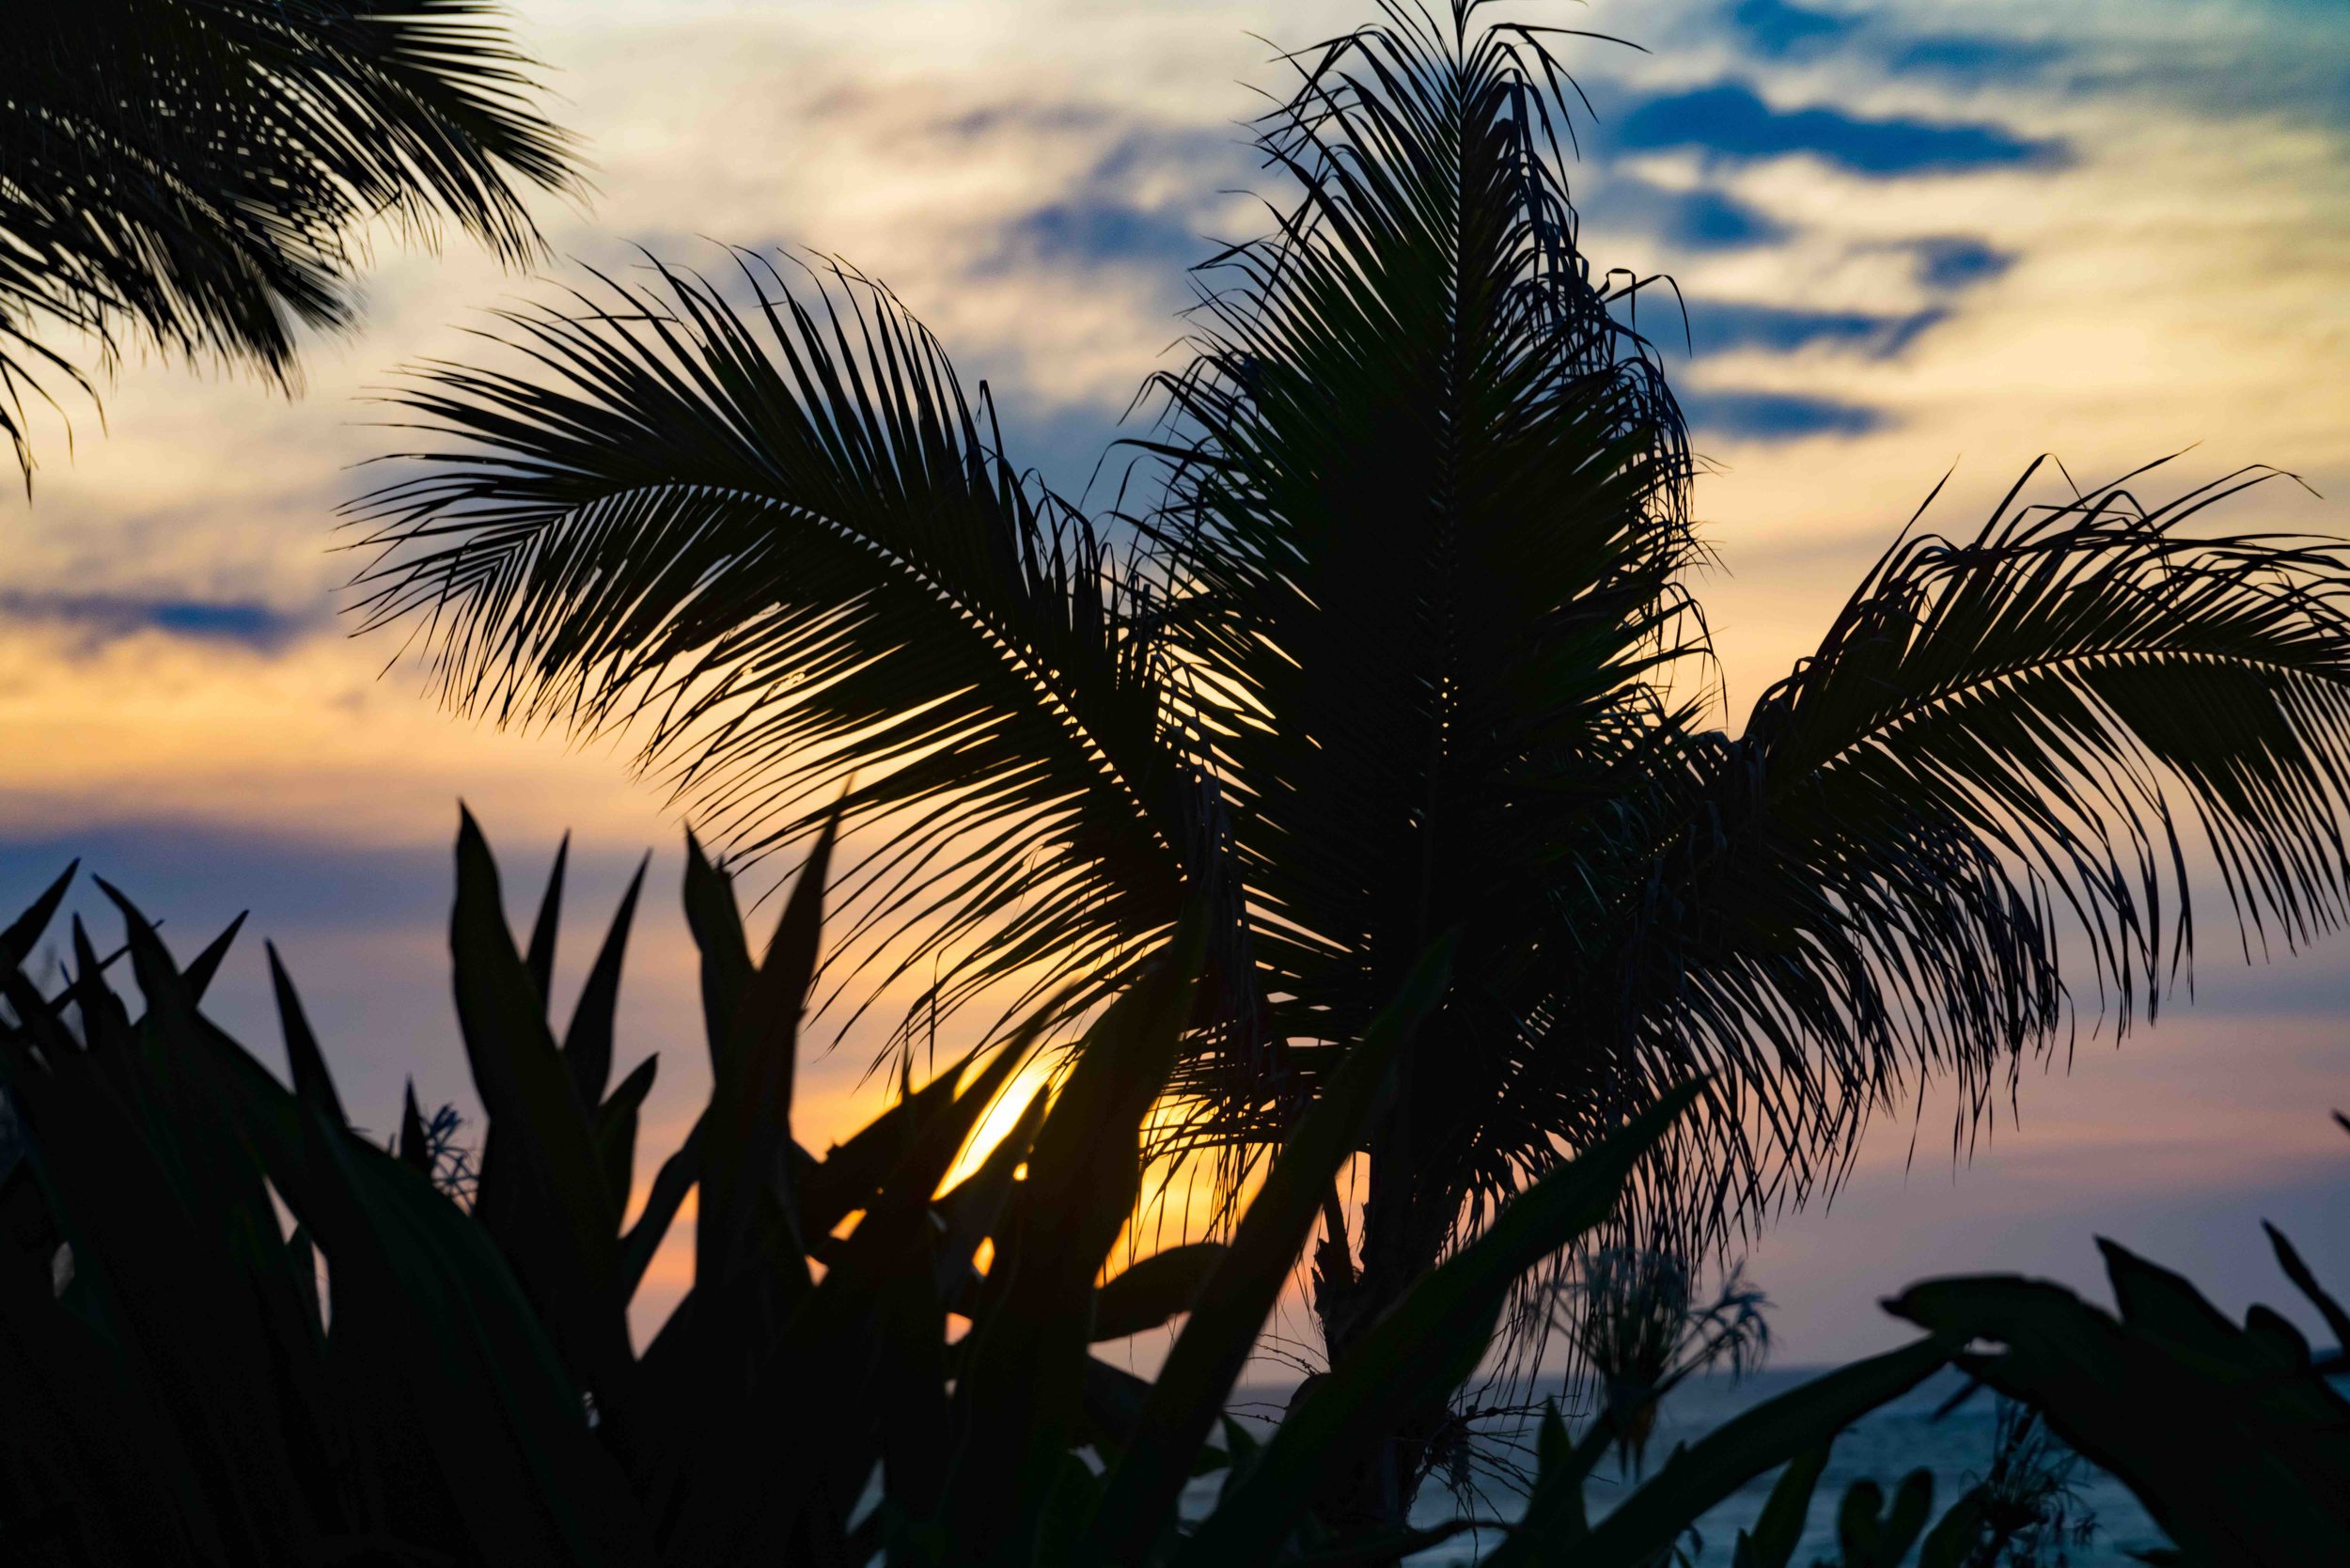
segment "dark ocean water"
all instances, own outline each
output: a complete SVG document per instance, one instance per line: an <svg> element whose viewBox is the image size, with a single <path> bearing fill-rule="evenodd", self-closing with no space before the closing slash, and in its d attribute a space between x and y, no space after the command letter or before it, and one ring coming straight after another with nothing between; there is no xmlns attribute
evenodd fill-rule
<svg viewBox="0 0 2350 1568"><path fill-rule="evenodd" d="M1864 1478L1874 1480L1888 1496L1905 1475L1922 1466L1935 1475L1935 1519L1984 1473L1994 1449L1994 1399L1982 1389L1938 1420L1935 1413L1966 1385L1956 1372L1944 1372L1858 1421L1837 1439L1813 1497L1803 1540L1793 1562L1807 1568L1816 1560L1837 1560L1834 1516L1846 1486ZM1651 1474L1679 1442L1693 1442L1722 1422L1819 1374L1820 1368L1761 1372L1735 1383L1724 1376L1691 1380L1665 1403L1647 1452ZM2071 1568L2136 1568L2125 1550L2164 1544L2167 1539L2130 1493L2111 1477L2085 1464L2074 1475L2074 1488L2097 1528L2088 1544L2065 1547ZM1778 1474L1774 1471L1754 1481L1700 1520L1698 1562L1728 1565L1738 1530L1754 1525ZM1618 1482L1612 1461L1595 1478L1587 1494L1595 1517L1636 1482ZM1429 1553L1415 1560L1431 1564L1472 1562L1475 1549L1465 1545L1456 1551ZM1438 1520L1450 1511L1442 1499L1431 1499Z"/></svg>
<svg viewBox="0 0 2350 1568"><path fill-rule="evenodd" d="M1964 1385L1956 1373L1946 1372L1857 1422L1838 1439L1815 1493L1794 1568L1810 1568L1815 1560L1837 1560L1834 1516L1847 1484L1863 1478L1874 1479L1888 1496L1904 1476L1923 1466L1935 1478L1934 1519L1976 1482L1990 1464L1994 1442L1994 1402L1984 1389L1937 1421L1935 1412ZM1820 1368L1760 1372L1735 1383L1724 1376L1692 1379L1663 1405L1647 1459L1651 1475L1678 1442L1692 1442L1727 1419L1818 1374ZM2070 1568L2135 1568L2126 1550L2165 1544L2166 1539L2130 1493L2109 1476L2085 1464L2074 1475L2076 1493L2097 1526L2089 1543L2066 1547ZM1696 1561L1728 1566L1738 1529L1752 1527L1776 1479L1776 1471L1760 1477L1700 1519ZM1593 1479L1586 1494L1594 1516L1604 1514L1636 1482L1619 1482L1612 1458ZM1410 1560L1429 1566L1474 1563L1480 1550L1474 1537L1465 1535ZM1415 1510L1415 1523L1432 1526L1456 1515L1452 1496L1433 1481ZM1288 1390L1254 1389L1242 1402L1247 1409L1277 1411ZM1478 1513L1514 1517L1520 1499L1495 1489ZM1213 1481L1200 1484L1194 1505L1204 1509L1214 1493Z"/></svg>

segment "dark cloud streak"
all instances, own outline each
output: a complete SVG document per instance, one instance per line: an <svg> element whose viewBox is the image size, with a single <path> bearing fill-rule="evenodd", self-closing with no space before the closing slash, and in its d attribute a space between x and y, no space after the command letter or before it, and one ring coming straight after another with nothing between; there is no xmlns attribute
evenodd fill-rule
<svg viewBox="0 0 2350 1568"><path fill-rule="evenodd" d="M1897 118L1870 119L1823 106L1776 109L1744 83L1728 81L1643 102L1616 127L1616 145L1630 151L1693 149L1712 157L1739 162L1798 154L1813 155L1858 174L1879 178L2047 165L2062 159L2060 144L2025 137L1997 125Z"/></svg>
<svg viewBox="0 0 2350 1568"><path fill-rule="evenodd" d="M1184 266L1211 249L1188 222L1167 214L1113 201L1076 201L1053 204L1028 212L1005 227L1002 248L1007 261L1015 257L1091 266L1143 262Z"/></svg>
<svg viewBox="0 0 2350 1568"><path fill-rule="evenodd" d="M1853 18L1814 10L1781 0L1740 0L1731 12L1733 21L1765 50L1775 54L1797 53L1848 33L1856 24Z"/></svg>
<svg viewBox="0 0 2350 1568"><path fill-rule="evenodd" d="M1969 85L2013 78L2041 71L2065 56L2063 46L2047 39L2022 39L1952 36L1918 39L1894 48L1886 62L1893 71L1937 76Z"/></svg>
<svg viewBox="0 0 2350 1568"><path fill-rule="evenodd" d="M275 652L322 622L323 615L294 613L254 601L207 601L189 598L21 590L0 592L0 619L62 625L99 642L117 641L147 631L192 640L233 643L262 652Z"/></svg>
<svg viewBox="0 0 2350 1568"><path fill-rule="evenodd" d="M2017 258L1972 236L1936 236L1912 242L1919 283L1941 291L1967 289L1997 279L2012 268Z"/></svg>
<svg viewBox="0 0 2350 1568"><path fill-rule="evenodd" d="M1752 349L1785 353L1821 345L1850 349L1878 359L1897 358L1923 333L1948 318L1947 310L1932 308L1898 313L1816 310L1747 302L1717 302L1691 299L1687 307L1695 351L1698 354Z"/></svg>
<svg viewBox="0 0 2350 1568"><path fill-rule="evenodd" d="M1879 431L1892 422L1885 411L1815 395L1742 390L1704 391L1682 392L1680 401L1692 428L1700 440L1706 436L1777 444L1826 436L1856 436Z"/></svg>
<svg viewBox="0 0 2350 1568"><path fill-rule="evenodd" d="M1716 251L1771 244L1788 238L1787 226L1754 206L1726 193L1704 187L1683 190L1667 189L1626 175L1614 175L1583 206L1587 215L1610 225L1638 230L1691 251Z"/></svg>

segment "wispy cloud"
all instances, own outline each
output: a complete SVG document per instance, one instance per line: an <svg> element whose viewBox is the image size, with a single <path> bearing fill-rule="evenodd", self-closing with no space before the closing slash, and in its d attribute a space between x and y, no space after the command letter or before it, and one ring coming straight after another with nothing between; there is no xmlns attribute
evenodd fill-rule
<svg viewBox="0 0 2350 1568"><path fill-rule="evenodd" d="M1878 409L1828 397L1803 393L1743 390L1696 390L1683 393L1680 400L1700 447L1706 437L1763 444L1782 444L1825 437L1856 437L1883 430L1891 422L1888 416Z"/></svg>
<svg viewBox="0 0 2350 1568"><path fill-rule="evenodd" d="M1787 226L1753 204L1718 189L1703 186L1677 189L1657 185L1633 176L1618 174L1607 177L1586 194L1588 210L1611 227L1653 236L1679 248L1700 252L1743 249L1774 244L1789 237Z"/></svg>
<svg viewBox="0 0 2350 1568"><path fill-rule="evenodd" d="M2068 49L2052 39L1950 36L1918 38L1895 44L1888 53L1887 65L1895 72L1932 75L1963 84L2012 83L2020 75L2041 71L2067 57Z"/></svg>
<svg viewBox="0 0 2350 1568"><path fill-rule="evenodd" d="M319 628L328 617L324 604L295 612L254 601L216 601L165 596L145 597L122 593L83 593L51 590L0 590L0 619L60 625L83 639L110 641L148 633L198 641L234 643L263 653L279 651L300 635Z"/></svg>
<svg viewBox="0 0 2350 1568"><path fill-rule="evenodd" d="M1690 339L1697 353L1755 350L1783 353L1821 346L1848 350L1878 358L1895 357L1908 349L1921 334L1948 318L1948 309L1934 307L1896 313L1825 310L1747 302L1724 302L1700 298L1688 301Z"/></svg>
<svg viewBox="0 0 2350 1568"><path fill-rule="evenodd" d="M2014 253L1999 249L1982 240L1967 236L1935 236L1910 242L1909 246L1916 259L1918 279L1928 288L1939 290L1955 290L1992 281L2006 273L2015 262Z"/></svg>
<svg viewBox="0 0 2350 1568"><path fill-rule="evenodd" d="M1893 75L1919 74L1964 84L2009 81L2044 69L2067 57L2070 50L2054 37L1920 31L1900 6L1851 11L1823 10L1781 0L1735 0L1729 13L1744 40L1767 55L1809 59L1832 52L1861 51Z"/></svg>

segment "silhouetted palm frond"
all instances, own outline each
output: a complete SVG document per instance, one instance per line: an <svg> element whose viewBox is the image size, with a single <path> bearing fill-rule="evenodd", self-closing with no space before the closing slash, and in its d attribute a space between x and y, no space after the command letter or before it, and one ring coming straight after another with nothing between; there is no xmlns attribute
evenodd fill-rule
<svg viewBox="0 0 2350 1568"><path fill-rule="evenodd" d="M298 329L343 325L352 310L348 286L367 225L382 217L426 243L451 222L513 263L538 255L540 243L517 185L566 191L576 183L570 138L537 115L528 61L510 45L499 7L483 0L87 0L12 8L0 61L0 425L28 474L27 400L55 401L44 384L61 377L87 393L91 374L39 335L59 329L88 337L110 358L131 335L174 354L246 364L281 382L292 375Z"/></svg>
<svg viewBox="0 0 2350 1568"><path fill-rule="evenodd" d="M1694 1063L1719 1064L1785 1150L1811 1149L1828 1172L1853 1146L1869 1110L1922 1073L1956 1073L1980 1114L1999 1068L2068 1037L2067 952L2086 965L2116 1029L2153 1013L2190 964L2196 853L2214 858L2250 951L2296 947L2340 926L2350 904L2350 549L2335 541L2186 531L2203 509L2268 476L2253 470L2145 510L2122 481L2060 506L2016 507L2027 478L1974 538L1908 537L1872 570L1814 654L1759 701L1739 739L1716 741L1685 774L1660 781L1645 851L1653 869L1622 910L1621 947L1575 1000L1574 1033L1611 1032L1626 1043L1618 1070L1651 1091ZM1800 1158L1786 1172L1801 1186L1812 1167Z"/></svg>
<svg viewBox="0 0 2350 1568"><path fill-rule="evenodd" d="M1196 716L1235 796L1234 826L1262 959L1288 1034L1342 1043L1439 932L1463 932L1452 996L1415 1055L1371 1201L1367 1244L1432 1258L1467 1197L1496 1199L1570 1140L1598 1135L1617 1107L1587 1095L1547 1095L1499 1138L1497 1093L1526 1066L1563 960L1584 942L1589 857L1615 840L1614 803L1687 745L1707 648L1682 578L1700 553L1685 510L1690 468L1681 416L1646 345L1617 314L1634 281L1595 277L1579 249L1563 176L1563 75L1538 30L1389 6L1386 21L1298 55L1301 86L1263 125L1262 152L1303 189L1277 232L1209 264L1194 365L1158 384L1168 404L1168 497L1151 524L1183 634L1199 669ZM1220 1060L1209 1060L1190 1086L1229 1104ZM1218 1121L1213 1136L1266 1137L1265 1125Z"/></svg>
<svg viewBox="0 0 2350 1568"><path fill-rule="evenodd" d="M502 317L502 335L523 356L512 373L435 366L398 401L453 447L412 454L432 465L356 503L386 557L364 581L370 626L410 621L427 639L450 702L509 722L556 720L591 731L647 716L643 759L697 806L702 823L751 856L804 834L851 777L845 825L885 820L885 840L846 872L841 901L858 916L838 945L887 959L874 989L906 975L925 982L924 1017L1012 974L1024 998L1083 975L1109 984L1121 955L1168 924L1204 818L1190 769L1163 743L1159 651L1131 616L1126 579L1089 525L1004 459L986 392L968 400L936 344L885 289L838 268L791 288L774 264L744 253L740 310L700 276L659 266L656 281Z"/></svg>

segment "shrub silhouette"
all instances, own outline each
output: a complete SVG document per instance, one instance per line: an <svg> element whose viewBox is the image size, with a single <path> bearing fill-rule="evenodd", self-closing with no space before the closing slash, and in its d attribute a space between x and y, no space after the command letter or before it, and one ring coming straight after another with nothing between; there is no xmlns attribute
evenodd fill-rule
<svg viewBox="0 0 2350 1568"><path fill-rule="evenodd" d="M562 861L525 943L507 928L495 864L469 818L460 834L452 947L460 1021L488 1123L470 1206L435 1179L436 1140L411 1095L389 1150L351 1128L291 982L272 959L291 1089L202 1015L236 926L182 966L118 893L145 1013L131 1013L78 918L63 989L44 994L23 966L67 892L70 870L0 934L0 1085L21 1120L0 1190L0 1539L13 1561L731 1564L767 1561L1077 1565L1382 1561L1482 1523L1502 1536L1485 1562L1646 1568L1739 1485L1788 1466L1738 1563L1785 1568L1834 1435L1954 1359L2131 1484L2194 1564L2334 1560L2350 1537L2350 1407L2324 1378L2348 1370L2260 1307L2236 1329L2182 1281L2108 1245L2119 1318L2052 1286L1999 1278L1928 1281L1889 1304L1931 1333L1765 1403L1666 1458L1651 1481L1594 1523L1583 1489L1603 1457L1708 1357L1683 1355L1571 1435L1553 1406L1522 1515L1333 1542L1310 1507L1405 1411L1448 1396L1480 1359L1512 1284L1605 1219L1695 1093L1684 1089L1507 1204L1490 1228L1403 1294L1259 1444L1223 1413L1236 1379L1316 1220L1328 1179L1388 1094L1446 983L1447 949L1433 950L1306 1114L1226 1243L1172 1247L1102 1278L1138 1189L1144 1117L1176 1057L1206 943L1193 921L1081 1035L1056 1095L1037 1094L972 1175L941 1191L974 1127L1047 1028L952 1065L819 1159L790 1129L797 1032L817 960L831 830L822 834L763 954L754 960L727 877L690 843L684 902L700 953L713 1099L628 1224L637 1121L655 1059L612 1082L614 1009L638 886L632 884L559 1041L548 1015ZM1985 1540L1983 1497L1966 1495L1929 1532L1930 1480L1912 1476L1891 1502L1864 1483L1841 1507L1844 1568L1898 1563L1923 1535L1921 1568L1956 1568ZM639 1355L623 1318L653 1250L697 1188L693 1281L680 1308ZM1183 1317L1154 1382L1113 1367L1087 1346ZM2350 1321L2280 1235L2279 1260L2338 1334ZM1192 1477L1222 1472L1218 1499L1198 1518L1179 1508Z"/></svg>

